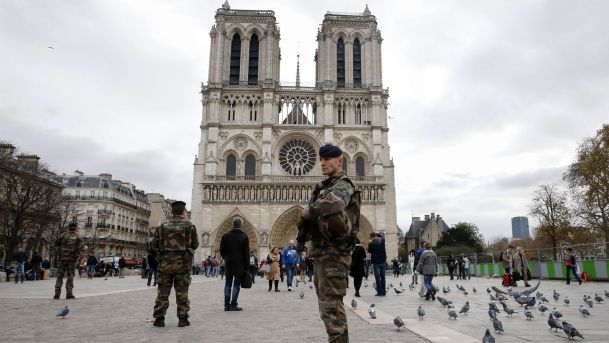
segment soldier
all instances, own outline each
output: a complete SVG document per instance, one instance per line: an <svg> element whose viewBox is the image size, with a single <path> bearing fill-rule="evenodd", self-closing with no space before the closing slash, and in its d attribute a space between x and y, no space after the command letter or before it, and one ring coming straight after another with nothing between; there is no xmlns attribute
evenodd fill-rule
<svg viewBox="0 0 609 343"><path fill-rule="evenodd" d="M73 290L73 283L77 261L80 257L81 243L82 241L80 236L77 231L77 223L70 223L68 227L68 232L63 233L55 242L55 246L57 250L58 261L57 272L58 272L55 287L55 292L54 299L58 299L60 298L64 275L67 274L66 287L66 299L74 299Z"/></svg>
<svg viewBox="0 0 609 343"><path fill-rule="evenodd" d="M173 284L175 288L177 308L177 315L179 319L178 327L183 327L191 325L188 319L189 306L188 291L191 280L190 272L195 250L199 244L195 226L188 220L185 202L176 201L172 203L172 217L156 229L150 244L150 252L156 256L158 262L157 273L158 292L154 308L154 327L165 327L164 319L169 303L168 298Z"/></svg>
<svg viewBox="0 0 609 343"><path fill-rule="evenodd" d="M311 246L310 257L314 258L314 283L318 299L320 316L325 325L329 342L349 342L347 319L342 298L346 295L347 277L351 261L351 252L355 244L355 240L359 227L359 218L360 196L352 181L344 175L342 167L344 160L340 147L327 144L320 148L319 153L322 173L329 177L316 186L308 205L302 212L300 226L307 227L308 234L303 238L299 232L299 251L306 240L311 240Z"/></svg>

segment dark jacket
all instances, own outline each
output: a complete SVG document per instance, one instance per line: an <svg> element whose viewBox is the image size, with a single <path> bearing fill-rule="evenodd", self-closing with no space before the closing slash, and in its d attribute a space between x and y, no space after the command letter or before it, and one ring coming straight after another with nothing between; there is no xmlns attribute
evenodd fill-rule
<svg viewBox="0 0 609 343"><path fill-rule="evenodd" d="M385 245L385 239L382 235L381 237L376 237L371 240L368 245L368 250L371 255L371 264L385 264L387 259Z"/></svg>
<svg viewBox="0 0 609 343"><path fill-rule="evenodd" d="M13 256L13 260L17 262L18 263L23 263L26 261L27 257L25 252L23 251L17 251Z"/></svg>
<svg viewBox="0 0 609 343"><path fill-rule="evenodd" d="M425 250L424 247L419 247L415 252L414 257L414 261L413 265L415 269L418 265L421 255Z"/></svg>
<svg viewBox="0 0 609 343"><path fill-rule="evenodd" d="M452 257L448 257L446 263L448 268L450 269L454 269L456 266L456 260Z"/></svg>
<svg viewBox="0 0 609 343"><path fill-rule="evenodd" d="M87 262L86 265L89 266L93 266L97 265L97 260L95 256L90 256L87 258Z"/></svg>
<svg viewBox="0 0 609 343"><path fill-rule="evenodd" d="M158 265L158 263L154 255L152 254L148 254L147 259L147 264L154 270L156 270Z"/></svg>
<svg viewBox="0 0 609 343"><path fill-rule="evenodd" d="M220 247L220 254L225 262L225 272L227 277L235 275L240 277L249 265L249 256L250 254L249 239L245 233L240 228L234 228L222 236Z"/></svg>
<svg viewBox="0 0 609 343"><path fill-rule="evenodd" d="M125 268L126 264L126 260L125 259L121 257L118 262L118 267L121 268Z"/></svg>
<svg viewBox="0 0 609 343"><path fill-rule="evenodd" d="M34 268L38 268L42 262L42 259L40 255L38 254L34 254L31 258L30 262Z"/></svg>
<svg viewBox="0 0 609 343"><path fill-rule="evenodd" d="M352 256L352 260L350 268L350 275L354 277L360 277L360 278L365 276L365 263L366 253L364 248L359 244L357 244L354 249Z"/></svg>

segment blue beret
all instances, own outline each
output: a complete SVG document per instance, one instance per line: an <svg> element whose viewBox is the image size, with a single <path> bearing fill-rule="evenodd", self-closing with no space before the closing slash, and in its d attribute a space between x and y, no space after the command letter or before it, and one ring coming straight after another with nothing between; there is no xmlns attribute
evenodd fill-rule
<svg viewBox="0 0 609 343"><path fill-rule="evenodd" d="M342 155L342 150L337 146L332 145L330 144L326 144L319 149L319 154L320 158L323 157L329 157L334 158L338 157Z"/></svg>

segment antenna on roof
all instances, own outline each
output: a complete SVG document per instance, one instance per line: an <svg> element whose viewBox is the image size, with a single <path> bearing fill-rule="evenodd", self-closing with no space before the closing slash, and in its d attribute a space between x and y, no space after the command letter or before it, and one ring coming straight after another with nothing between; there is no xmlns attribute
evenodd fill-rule
<svg viewBox="0 0 609 343"><path fill-rule="evenodd" d="M300 87L300 79L299 62L299 42L297 42L297 63L296 80L296 87Z"/></svg>

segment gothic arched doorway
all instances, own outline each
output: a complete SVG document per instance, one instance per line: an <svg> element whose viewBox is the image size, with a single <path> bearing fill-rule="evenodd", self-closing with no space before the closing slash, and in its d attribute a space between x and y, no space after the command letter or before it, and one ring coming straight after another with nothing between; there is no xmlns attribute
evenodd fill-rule
<svg viewBox="0 0 609 343"><path fill-rule="evenodd" d="M245 232L249 239L250 249L257 252L259 249L258 235L252 224L241 214L236 211L225 219L214 232L213 237L211 241L213 242L210 248L211 256L220 257L220 243L223 235L232 229L233 223L232 223L234 218L239 217L243 220L242 230ZM202 257L206 259L206 256Z"/></svg>

